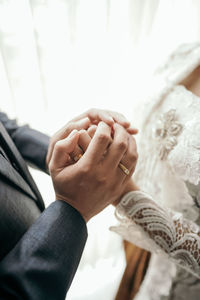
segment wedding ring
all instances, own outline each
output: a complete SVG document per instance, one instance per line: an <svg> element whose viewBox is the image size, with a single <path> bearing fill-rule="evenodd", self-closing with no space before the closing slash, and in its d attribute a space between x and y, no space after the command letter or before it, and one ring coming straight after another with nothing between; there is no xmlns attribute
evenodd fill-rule
<svg viewBox="0 0 200 300"><path fill-rule="evenodd" d="M84 155L80 154L75 156L74 156L73 160L76 162Z"/></svg>
<svg viewBox="0 0 200 300"><path fill-rule="evenodd" d="M129 168L127 168L121 163L119 163L119 168L127 175L129 175L130 171L127 169Z"/></svg>

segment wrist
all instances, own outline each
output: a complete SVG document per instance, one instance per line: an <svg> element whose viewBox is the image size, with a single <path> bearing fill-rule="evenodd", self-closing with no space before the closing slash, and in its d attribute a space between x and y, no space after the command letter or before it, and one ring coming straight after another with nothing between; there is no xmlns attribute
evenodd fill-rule
<svg viewBox="0 0 200 300"><path fill-rule="evenodd" d="M79 214L86 224L87 224L87 222L91 219L86 217L85 217L78 208L77 208L65 199L60 198L56 198L56 201L63 202L67 205L74 209L78 214Z"/></svg>
<svg viewBox="0 0 200 300"><path fill-rule="evenodd" d="M125 189L124 190L123 195L122 193L122 197L126 194L132 191L136 191L140 190L139 187L135 184L136 183L132 181L134 180L130 180L127 185Z"/></svg>
<svg viewBox="0 0 200 300"><path fill-rule="evenodd" d="M92 218L88 216L81 211L81 209L80 209L75 205L73 205L73 203L74 201L68 198L64 197L63 197L60 195L56 195L56 201L61 201L66 203L75 209L81 216L84 220L87 225L87 222Z"/></svg>
<svg viewBox="0 0 200 300"><path fill-rule="evenodd" d="M140 190L138 186L132 181L134 180L130 180L127 184L125 188L118 199L114 202L113 203L114 206L117 206L120 202L123 196L128 193L132 191L136 191Z"/></svg>

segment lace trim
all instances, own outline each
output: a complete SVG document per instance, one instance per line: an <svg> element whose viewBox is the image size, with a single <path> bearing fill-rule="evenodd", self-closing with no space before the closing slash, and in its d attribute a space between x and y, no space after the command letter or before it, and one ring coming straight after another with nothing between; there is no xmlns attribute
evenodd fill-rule
<svg viewBox="0 0 200 300"><path fill-rule="evenodd" d="M158 155L161 160L165 160L170 152L177 144L177 137L180 133L183 127L177 120L177 116L176 111L175 109L172 109L165 113L160 115L153 130L153 136L155 137L156 141L156 142L159 146Z"/></svg>
<svg viewBox="0 0 200 300"><path fill-rule="evenodd" d="M165 210L161 207L157 205L151 197L145 193L139 191L137 192L131 192L125 195L118 206L116 212L116 217L122 224L122 230L123 225L131 231L134 230L134 225L140 228L140 231L143 236L143 240L145 240L147 236L151 241L149 249L154 251L161 250L169 256L175 263L191 272L195 275L200 278L200 228L194 223L188 220L184 219L180 213L175 213L169 210ZM137 244L137 241L131 239L133 238L134 232L131 235L129 240ZM116 232L124 232L115 227L111 229ZM152 249L152 243L154 244Z"/></svg>

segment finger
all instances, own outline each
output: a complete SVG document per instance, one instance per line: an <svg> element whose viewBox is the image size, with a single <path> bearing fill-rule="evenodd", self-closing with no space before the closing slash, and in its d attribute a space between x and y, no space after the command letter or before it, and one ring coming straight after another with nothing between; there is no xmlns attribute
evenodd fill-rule
<svg viewBox="0 0 200 300"><path fill-rule="evenodd" d="M79 134L77 130L74 130L68 137L62 140L58 141L55 145L49 167L51 172L52 169L60 169L65 167L71 162L70 153L74 151L76 146L77 146L79 137Z"/></svg>
<svg viewBox="0 0 200 300"><path fill-rule="evenodd" d="M72 120L75 121L76 121L82 118L88 117L93 124L97 124L101 121L103 121L110 126L112 126L114 123L114 121L112 117L110 116L109 111L104 110L100 109L96 109L94 108L89 110L77 117Z"/></svg>
<svg viewBox="0 0 200 300"><path fill-rule="evenodd" d="M100 161L101 161L105 152L112 141L111 136L111 130L110 126L109 126L103 122L100 122L97 127L97 129L84 155L87 161L88 159L90 162L94 162L95 164Z"/></svg>
<svg viewBox="0 0 200 300"><path fill-rule="evenodd" d="M87 116L91 121L92 123L97 125L101 120L110 126L113 126L114 122L116 122L126 128L130 126L130 122L121 114L120 113L107 110L97 109L94 108L89 110L77 117L72 120L75 121L76 121Z"/></svg>
<svg viewBox="0 0 200 300"><path fill-rule="evenodd" d="M128 141L129 135L124 128L120 125L116 123L114 125L114 130L113 141L109 148L105 157L105 162L110 170L110 168L114 168L113 169L117 168L124 154L127 150L128 146Z"/></svg>
<svg viewBox="0 0 200 300"><path fill-rule="evenodd" d="M114 122L112 121L114 121L126 128L128 133L131 134L136 134L138 133L138 129L130 126L130 122L121 114L116 112L108 111L103 111L97 110L97 111L95 114L94 112L90 113L89 117L90 117L92 123L98 124L101 120L108 124L109 126L113 126ZM92 124L91 128L93 126ZM111 120L110 118L111 116ZM96 126L95 124L94 126Z"/></svg>
<svg viewBox="0 0 200 300"><path fill-rule="evenodd" d="M130 127L130 123L123 114L115 112L110 112L111 116L113 117L114 121L126 128L129 127Z"/></svg>
<svg viewBox="0 0 200 300"><path fill-rule="evenodd" d="M98 121L102 121L101 120L106 123L110 126L113 126L114 122L116 122L126 128L130 126L130 122L127 120L125 116L120 113L111 111L103 110L98 110L92 109L94 110L89 111L89 115L88 115L92 122Z"/></svg>
<svg viewBox="0 0 200 300"><path fill-rule="evenodd" d="M50 161L54 147L54 146L56 143L56 142L65 138L75 129L77 130L86 129L90 126L91 122L88 117L86 117L80 120L74 121L67 124L56 133L55 134L51 143L50 142L50 147L48 151L48 161Z"/></svg>
<svg viewBox="0 0 200 300"><path fill-rule="evenodd" d="M75 149L70 154L71 160L72 158L72 163L77 162L82 156L84 152L83 151L79 145L76 145Z"/></svg>
<svg viewBox="0 0 200 300"><path fill-rule="evenodd" d="M102 121L109 125L110 126L112 126L114 124L114 120L112 116L109 111L97 109L92 109L88 111L88 116L90 119L92 123L97 124L101 121Z"/></svg>
<svg viewBox="0 0 200 300"><path fill-rule="evenodd" d="M78 131L82 129L88 129L91 123L88 117L86 117L84 118L74 122L71 122L65 125L62 129L57 132L56 137L57 140L63 139L67 137L74 129L78 130Z"/></svg>
<svg viewBox="0 0 200 300"><path fill-rule="evenodd" d="M134 135L138 133L140 131L138 129L133 127L130 127L126 129L129 134Z"/></svg>
<svg viewBox="0 0 200 300"><path fill-rule="evenodd" d="M81 158L83 154L87 149L87 148L89 145L91 141L91 138L86 130L80 130L79 133L79 139L78 144L75 149L71 154L72 159L76 162Z"/></svg>
<svg viewBox="0 0 200 300"><path fill-rule="evenodd" d="M87 131L90 137L93 138L94 135L96 131L97 127L96 125L93 125L89 127Z"/></svg>
<svg viewBox="0 0 200 300"><path fill-rule="evenodd" d="M120 162L125 168L125 170L119 166L119 171L124 172L127 176L126 175L126 179L130 178L132 175L135 169L138 157L137 149L137 145L135 139L135 138L130 135L129 136L129 141L128 148L121 161ZM127 169L129 173L127 174L126 173L126 169Z"/></svg>
<svg viewBox="0 0 200 300"><path fill-rule="evenodd" d="M82 130L80 131L79 132L79 146L82 148L83 152L87 152L86 151L91 141L91 138L89 134L86 130Z"/></svg>

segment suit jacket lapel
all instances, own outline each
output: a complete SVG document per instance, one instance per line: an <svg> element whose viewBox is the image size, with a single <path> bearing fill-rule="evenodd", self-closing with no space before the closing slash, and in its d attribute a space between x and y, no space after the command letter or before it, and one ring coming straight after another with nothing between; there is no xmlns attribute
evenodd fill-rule
<svg viewBox="0 0 200 300"><path fill-rule="evenodd" d="M45 208L43 200L41 195L30 173L24 160L21 156L18 150L1 122L0 123L0 139L3 145L2 145L5 150L7 154L15 165L19 172L23 178L29 185L32 190L36 196L37 202L40 209L42 210Z"/></svg>
<svg viewBox="0 0 200 300"><path fill-rule="evenodd" d="M18 188L19 188L24 192L30 196L35 200L37 200L35 195L28 184L19 173L15 170L7 159L0 153L0 174L4 176L4 177Z"/></svg>

